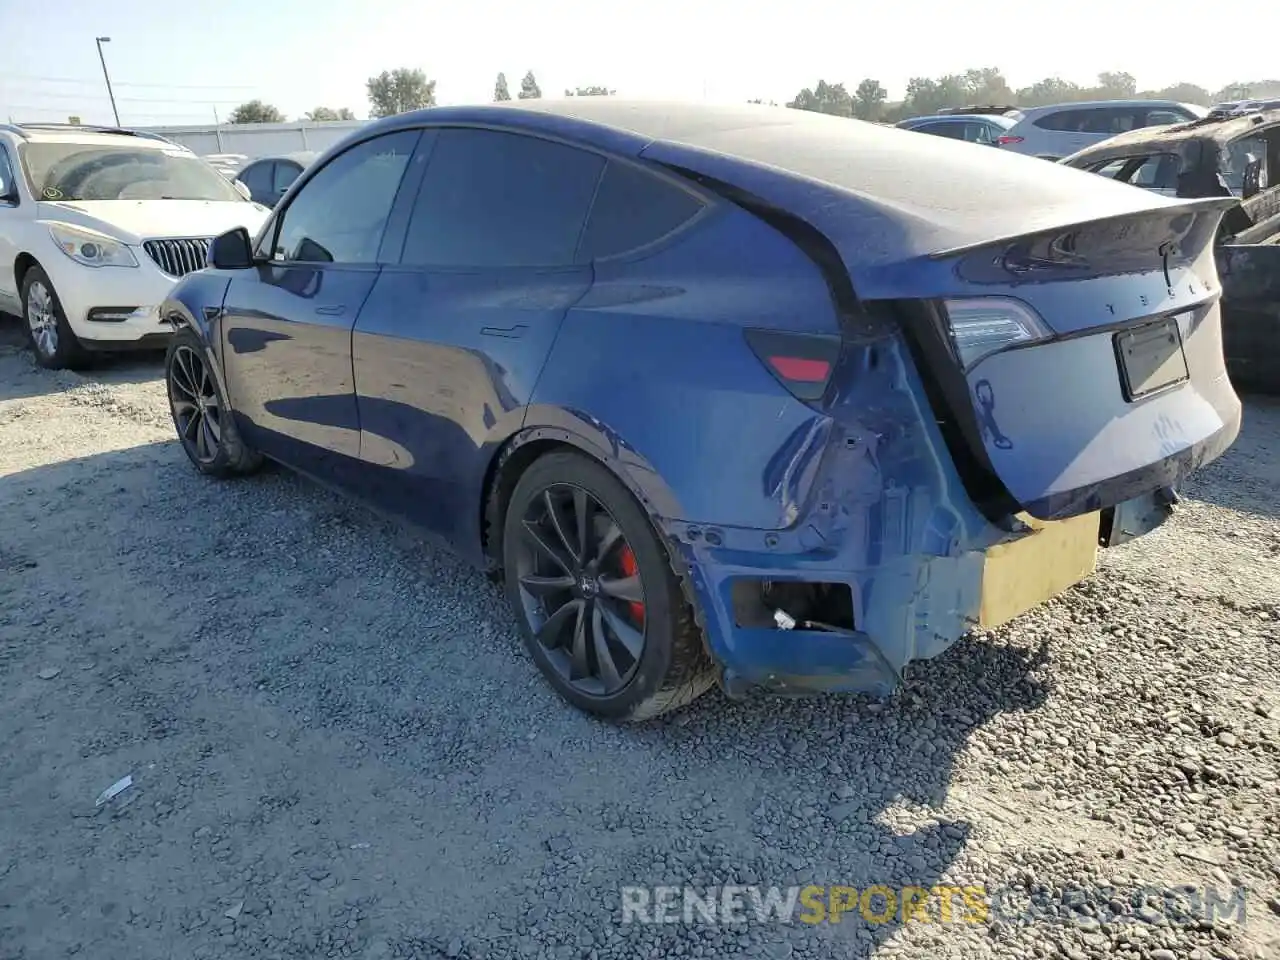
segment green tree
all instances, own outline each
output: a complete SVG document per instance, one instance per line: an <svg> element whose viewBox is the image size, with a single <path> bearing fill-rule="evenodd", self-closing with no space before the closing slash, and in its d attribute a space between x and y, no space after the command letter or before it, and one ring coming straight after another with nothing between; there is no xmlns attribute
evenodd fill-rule
<svg viewBox="0 0 1280 960"><path fill-rule="evenodd" d="M367 79L367 91L373 118L380 118L435 105L435 81L427 79L425 73L419 69L400 68L393 71L383 71L380 75Z"/></svg>
<svg viewBox="0 0 1280 960"><path fill-rule="evenodd" d="M853 109L854 116L859 119L873 121L879 119L885 102L887 98L887 90L876 80L868 78L861 81L855 91Z"/></svg>
<svg viewBox="0 0 1280 960"><path fill-rule="evenodd" d="M529 70L521 81L521 88L517 95L518 99L540 99L542 95L532 70Z"/></svg>
<svg viewBox="0 0 1280 960"><path fill-rule="evenodd" d="M255 99L237 106L232 112L229 118L230 122L238 124L261 123L277 123L284 122L286 118L282 112L274 106Z"/></svg>
<svg viewBox="0 0 1280 960"><path fill-rule="evenodd" d="M1103 72L1098 75L1098 84L1091 93L1097 99L1125 99L1135 97L1137 89L1137 82L1133 76L1124 72Z"/></svg>
<svg viewBox="0 0 1280 960"><path fill-rule="evenodd" d="M1143 98L1158 99L1165 99L1208 106L1216 102L1208 90L1193 83L1181 82L1161 89L1144 91L1138 95Z"/></svg>
<svg viewBox="0 0 1280 960"><path fill-rule="evenodd" d="M998 68L987 67L965 71L962 78L968 104L979 105L996 105L1011 104L1015 95ZM956 104L956 106L963 106L967 104Z"/></svg>
<svg viewBox="0 0 1280 960"><path fill-rule="evenodd" d="M1042 106L1057 103L1086 99L1078 85L1055 77L1050 77L1042 80L1028 87L1020 88L1016 94L1018 106Z"/></svg>
<svg viewBox="0 0 1280 960"><path fill-rule="evenodd" d="M321 106L306 113L303 118L309 121L330 121L353 120L357 119L354 113L348 108L341 108L337 109Z"/></svg>
<svg viewBox="0 0 1280 960"><path fill-rule="evenodd" d="M494 102L502 102L511 100L505 73L499 72L496 80L493 98Z"/></svg>
<svg viewBox="0 0 1280 960"><path fill-rule="evenodd" d="M610 96L615 95L616 91L603 86L594 86L578 87L574 91L566 88L565 93L565 97L580 96Z"/></svg>
<svg viewBox="0 0 1280 960"><path fill-rule="evenodd" d="M842 83L831 85L820 79L815 88L805 88L799 92L793 101L786 105L791 108L846 117L852 117L852 98Z"/></svg>

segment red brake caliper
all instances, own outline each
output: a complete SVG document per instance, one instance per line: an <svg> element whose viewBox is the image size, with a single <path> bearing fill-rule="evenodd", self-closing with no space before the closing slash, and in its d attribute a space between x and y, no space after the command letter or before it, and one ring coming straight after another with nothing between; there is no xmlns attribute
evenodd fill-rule
<svg viewBox="0 0 1280 960"><path fill-rule="evenodd" d="M623 577L632 577L638 575L638 565L633 552L629 545L624 544L619 553L619 562ZM630 613L637 626L643 627L645 615L644 603L637 601L630 601L628 605Z"/></svg>

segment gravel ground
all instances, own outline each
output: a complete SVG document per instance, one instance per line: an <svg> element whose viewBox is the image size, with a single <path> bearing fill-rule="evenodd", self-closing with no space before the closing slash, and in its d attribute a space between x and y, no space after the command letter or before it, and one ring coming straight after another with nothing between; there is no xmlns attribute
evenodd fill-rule
<svg viewBox="0 0 1280 960"><path fill-rule="evenodd" d="M366 513L278 469L229 485L198 478L172 438L156 360L114 362L86 377L36 370L6 321L0 329L0 812L0 958L356 958L912 957L1223 958L1280 956L1280 405L1252 402L1238 446L1195 480L1179 518L1147 539L1106 553L1098 575L1052 604L912 670L906 690L883 704L858 698L729 702L714 692L681 715L622 730L591 722L556 699L525 659L498 592L481 576ZM793 923L622 925L619 887L638 884L930 885L982 884L1009 904L1038 903L1039 920L995 910L982 922ZM1247 885L1246 915L1195 923L1136 889ZM128 773L133 784L98 807L94 797Z"/></svg>

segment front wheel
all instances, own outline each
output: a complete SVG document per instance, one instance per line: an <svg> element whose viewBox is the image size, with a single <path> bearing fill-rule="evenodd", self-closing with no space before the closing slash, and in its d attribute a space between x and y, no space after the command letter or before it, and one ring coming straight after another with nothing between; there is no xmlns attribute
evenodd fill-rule
<svg viewBox="0 0 1280 960"><path fill-rule="evenodd" d="M533 659L546 678L564 698L582 710L612 720L642 720L682 707L704 693L714 682L714 669L668 556L648 517L622 483L600 464L578 453L552 453L534 462L518 481L506 512L502 541L506 591Z"/></svg>
<svg viewBox="0 0 1280 960"><path fill-rule="evenodd" d="M261 465L262 457L248 448L240 437L230 410L222 395L215 377L207 362L203 343L190 328L182 328L175 333L166 354L166 383L173 421L184 452L201 473L220 478L252 472Z"/></svg>
<svg viewBox="0 0 1280 960"><path fill-rule="evenodd" d="M48 369L74 369L84 366L88 359L87 353L70 327L61 303L48 276L40 266L34 264L24 273L21 294L25 332L37 363Z"/></svg>

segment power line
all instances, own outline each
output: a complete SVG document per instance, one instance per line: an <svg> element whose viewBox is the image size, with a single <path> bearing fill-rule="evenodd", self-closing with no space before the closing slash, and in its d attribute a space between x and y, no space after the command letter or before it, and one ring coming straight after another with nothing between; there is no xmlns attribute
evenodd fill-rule
<svg viewBox="0 0 1280 960"><path fill-rule="evenodd" d="M47 105L12 104L0 102L2 106L1 113L15 114L19 112L25 112L61 115L70 113L73 108L65 107L51 107ZM209 114L203 111L194 110L181 113L154 112L146 110L137 110L133 114L149 119L191 119L197 123L207 122ZM199 106L210 107L215 106L212 104L203 104ZM106 113L105 108L94 107Z"/></svg>
<svg viewBox="0 0 1280 960"><path fill-rule="evenodd" d="M117 102L179 104L189 104L204 105L211 103L234 102L240 97L230 97L202 99L151 98L116 97ZM53 99L83 101L101 101L110 99L106 94L88 93L42 92L38 93L39 99ZM23 91L23 95L36 95L28 91Z"/></svg>
<svg viewBox="0 0 1280 960"><path fill-rule="evenodd" d="M256 88L249 85L190 85L162 83L117 82L114 86L123 87L165 89L213 90L252 90ZM63 83L96 84L101 83L101 78L72 78L0 73L0 79L8 81L32 81L44 83Z"/></svg>

